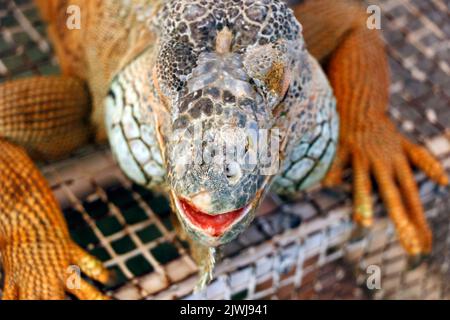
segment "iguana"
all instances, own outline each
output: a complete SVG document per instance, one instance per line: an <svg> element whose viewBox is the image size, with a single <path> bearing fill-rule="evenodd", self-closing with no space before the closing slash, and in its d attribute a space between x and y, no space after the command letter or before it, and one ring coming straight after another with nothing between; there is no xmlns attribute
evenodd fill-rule
<svg viewBox="0 0 450 320"><path fill-rule="evenodd" d="M3 299L62 299L67 291L82 299L108 298L84 280L78 289L66 285L67 267L76 263L88 277L103 282L108 280L108 273L96 259L85 252L71 240L62 215L48 185L30 157L59 158L94 138L100 142L108 138L119 165L131 180L148 188L165 190L171 199L173 209L192 243L193 252L204 271L210 271L209 249L230 241L250 223L261 200L269 190L290 196L322 180L325 186L340 184L344 167L349 164L353 167L353 218L357 225L368 228L373 222L370 175L374 176L401 243L410 256L426 255L432 248L432 235L425 219L410 164L414 164L439 184L446 185L448 180L442 166L424 149L400 135L387 115L389 79L387 57L378 31L366 28L367 16L360 3L349 0L334 1L318 0L294 1L291 7L279 0L171 0L36 0L45 20L62 70L62 75L11 81L0 86L0 247L5 277ZM80 29L67 28L68 7L81 9ZM254 151L264 135L268 136L265 152ZM245 134L249 128L258 134Z"/></svg>

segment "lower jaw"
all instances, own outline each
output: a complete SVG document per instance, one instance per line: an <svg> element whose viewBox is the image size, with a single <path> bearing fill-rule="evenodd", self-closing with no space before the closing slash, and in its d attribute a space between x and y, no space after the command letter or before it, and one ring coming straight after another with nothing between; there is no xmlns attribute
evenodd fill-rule
<svg viewBox="0 0 450 320"><path fill-rule="evenodd" d="M223 245L229 243L241 234L248 226L252 221L254 217L254 212L249 212L237 223L233 225L225 232L218 236L213 236L209 234L205 231L197 228L185 219L178 217L182 222L184 228L190 237L194 240L202 245L209 247L215 247Z"/></svg>
<svg viewBox="0 0 450 320"><path fill-rule="evenodd" d="M182 209L180 204L178 200L174 197L173 199L175 203L176 208L175 212L184 229L192 239L201 244L205 246L212 247L216 247L230 242L236 238L239 234L243 232L252 221L254 217L255 210L251 207L245 210L248 210L228 227L226 231L221 234L216 236L209 233L205 230L193 224L185 215L181 213L183 209Z"/></svg>

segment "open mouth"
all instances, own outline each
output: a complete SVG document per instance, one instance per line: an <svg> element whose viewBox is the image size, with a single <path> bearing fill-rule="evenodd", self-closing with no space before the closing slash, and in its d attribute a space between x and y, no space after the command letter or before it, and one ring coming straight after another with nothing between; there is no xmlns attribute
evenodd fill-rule
<svg viewBox="0 0 450 320"><path fill-rule="evenodd" d="M213 237L220 237L233 225L240 221L250 210L252 206L249 205L240 209L216 215L212 215L201 211L188 201L183 199L176 198L177 204L181 212L190 223L199 229Z"/></svg>

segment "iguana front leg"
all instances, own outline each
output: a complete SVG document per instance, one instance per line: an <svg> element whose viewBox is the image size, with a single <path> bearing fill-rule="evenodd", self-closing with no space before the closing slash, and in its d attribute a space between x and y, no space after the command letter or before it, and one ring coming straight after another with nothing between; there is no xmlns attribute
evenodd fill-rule
<svg viewBox="0 0 450 320"><path fill-rule="evenodd" d="M0 85L0 136L25 148L33 157L51 159L59 158L66 155L73 150L83 145L88 141L91 131L87 120L90 112L90 98L84 83L73 77L48 76L50 77L35 77L7 82Z"/></svg>
<svg viewBox="0 0 450 320"><path fill-rule="evenodd" d="M0 85L0 245L1 259L5 273L5 282L3 299L64 299L66 290L81 299L102 299L106 297L84 280L76 279L67 283L67 278L73 274L67 269L72 265L78 266L87 276L102 282L108 280L108 273L96 259L85 252L71 240L63 216L47 183L25 151L16 144L26 145L28 149L40 155L61 156L86 141L87 131L82 119L89 113L87 89L77 80L71 78L51 77L19 80Z"/></svg>
<svg viewBox="0 0 450 320"><path fill-rule="evenodd" d="M448 181L444 170L437 160L423 148L410 142L399 133L386 114L388 103L389 81L387 57L381 40L377 32L366 28L363 20L351 29L333 54L329 64L328 73L337 101L337 106L340 117L340 141L337 157L325 181L325 185L331 186L341 182L342 169L350 162L353 168L354 220L360 225L366 227L372 225L373 215L370 174L373 174L379 186L380 193L398 233L399 240L410 255L417 255L430 253L432 246L432 235L425 218L416 183L410 166L410 162L424 171L428 176L439 184L446 185Z"/></svg>

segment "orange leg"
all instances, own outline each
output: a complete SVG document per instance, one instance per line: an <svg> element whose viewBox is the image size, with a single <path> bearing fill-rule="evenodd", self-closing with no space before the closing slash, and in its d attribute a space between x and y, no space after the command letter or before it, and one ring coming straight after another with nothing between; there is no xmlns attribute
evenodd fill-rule
<svg viewBox="0 0 450 320"><path fill-rule="evenodd" d="M50 77L35 77L12 81L0 84L0 136L26 148L29 153L35 157L50 159L58 158L66 155L73 150L87 142L90 134L90 130L87 121L90 111L90 99L86 86L77 78L52 76Z"/></svg>
<svg viewBox="0 0 450 320"><path fill-rule="evenodd" d="M62 156L84 143L88 139L89 131L84 119L89 115L89 97L83 83L73 78L55 77L38 77L0 84L0 249L5 278L3 299L64 299L66 291L82 299L107 298L93 287L86 283L70 268L75 266L88 277L103 282L107 281L108 273L97 260L82 250L71 240L62 214L49 186L32 161L25 150L17 145L23 145L33 154L50 158ZM69 286L71 276L79 277L78 286Z"/></svg>
<svg viewBox="0 0 450 320"><path fill-rule="evenodd" d="M370 177L372 173L379 186L381 196L387 208L388 213L396 228L400 242L411 256L430 253L432 245L432 236L424 214L415 180L410 165L409 160L421 169L431 178L439 184L446 185L448 181L444 170L437 160L423 148L410 142L399 133L387 116L389 79L387 59L382 42L377 32L366 29L362 19L350 28L346 36L331 56L328 70L329 78L335 93L341 122L339 151L335 162L324 181L325 185L331 186L340 182L343 168L350 158L353 170L354 221L364 227L371 226L373 218Z"/></svg>
<svg viewBox="0 0 450 320"><path fill-rule="evenodd" d="M51 191L46 182L23 149L0 138L0 188L2 192L0 199L0 249L5 275L5 285L3 299L64 299L66 290L83 299L94 299L107 298L93 287L82 280L78 279L79 286L72 287L68 286L71 273L69 267L76 266L88 276L98 281L104 282L108 281L108 274L99 261L86 253L71 241L63 216Z"/></svg>

